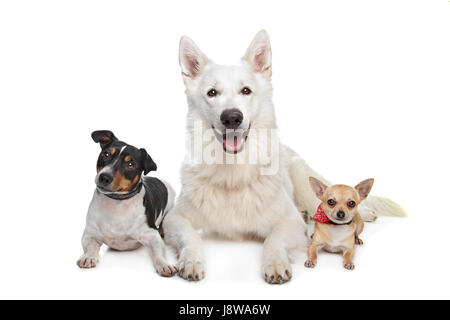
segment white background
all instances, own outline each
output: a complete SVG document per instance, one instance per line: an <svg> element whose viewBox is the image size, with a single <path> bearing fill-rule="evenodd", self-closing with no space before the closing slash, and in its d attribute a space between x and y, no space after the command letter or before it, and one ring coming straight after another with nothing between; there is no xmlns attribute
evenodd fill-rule
<svg viewBox="0 0 450 320"><path fill-rule="evenodd" d="M450 37L450 4L447 0L309 1L224 1L3 1L0 5L0 80L1 140L0 298L222 298L253 299L348 298L450 298L448 236L450 228L448 183L449 179ZM304 256L294 264L294 280L283 286L267 286L260 275L262 245L258 243L239 243L216 240L206 242L207 278L199 283L188 283L180 278L164 279L155 274L146 250L126 253L111 252L103 248L101 264L94 270L79 270L75 263L82 251L80 243L87 208L94 189L95 164L100 149L89 137L95 129L111 129L123 140L148 150L158 165L157 176L168 180L179 190L179 170L184 154L184 128L187 109L178 62L178 40L184 34L189 35L210 58L220 63L233 63L239 60L256 32L264 27L272 40L274 99L282 140L301 154L313 168L335 182L354 184L370 176L376 179L373 193L394 198L411 213L408 219L382 218L368 226L362 237L366 244L357 250L354 272L343 270L340 256L322 253L314 270L303 268Z"/></svg>

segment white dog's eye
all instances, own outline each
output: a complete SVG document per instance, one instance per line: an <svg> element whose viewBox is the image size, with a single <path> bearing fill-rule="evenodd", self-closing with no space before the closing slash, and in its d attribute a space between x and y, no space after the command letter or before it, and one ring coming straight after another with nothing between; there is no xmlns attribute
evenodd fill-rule
<svg viewBox="0 0 450 320"><path fill-rule="evenodd" d="M217 91L214 89L212 89L207 92L208 97L215 97L217 95Z"/></svg>
<svg viewBox="0 0 450 320"><path fill-rule="evenodd" d="M249 87L244 87L241 91L242 94L245 95L250 95L252 93L251 89L247 88Z"/></svg>

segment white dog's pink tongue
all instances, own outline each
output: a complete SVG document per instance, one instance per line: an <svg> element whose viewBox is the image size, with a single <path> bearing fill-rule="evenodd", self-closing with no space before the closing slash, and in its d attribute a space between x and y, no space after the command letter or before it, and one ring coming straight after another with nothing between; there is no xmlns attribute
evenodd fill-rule
<svg viewBox="0 0 450 320"><path fill-rule="evenodd" d="M238 135L229 134L224 136L223 143L225 149L230 152L236 152L240 150L242 146L244 141L243 136L239 135Z"/></svg>

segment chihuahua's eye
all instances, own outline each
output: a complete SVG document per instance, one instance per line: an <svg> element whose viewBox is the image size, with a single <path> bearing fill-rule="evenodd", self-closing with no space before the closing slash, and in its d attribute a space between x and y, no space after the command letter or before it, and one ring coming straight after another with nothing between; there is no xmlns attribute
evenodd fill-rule
<svg viewBox="0 0 450 320"><path fill-rule="evenodd" d="M212 89L207 92L208 97L215 97L217 95L217 91L214 89Z"/></svg>
<svg viewBox="0 0 450 320"><path fill-rule="evenodd" d="M244 87L241 91L242 94L245 95L250 95L252 93L251 89L247 88L249 87Z"/></svg>
<svg viewBox="0 0 450 320"><path fill-rule="evenodd" d="M336 205L336 201L333 199L329 199L327 202L330 207L334 207Z"/></svg>
<svg viewBox="0 0 450 320"><path fill-rule="evenodd" d="M102 157L106 159L109 158L110 154L108 151L104 151L103 153L102 151Z"/></svg>
<svg viewBox="0 0 450 320"><path fill-rule="evenodd" d="M348 207L350 208L354 208L356 205L355 201L349 201L347 204Z"/></svg>

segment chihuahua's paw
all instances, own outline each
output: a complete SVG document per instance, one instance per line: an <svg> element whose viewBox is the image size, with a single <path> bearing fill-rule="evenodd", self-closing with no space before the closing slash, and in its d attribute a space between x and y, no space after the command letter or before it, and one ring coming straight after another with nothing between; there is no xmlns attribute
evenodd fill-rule
<svg viewBox="0 0 450 320"><path fill-rule="evenodd" d="M365 222L374 222L377 218L375 211L363 206L360 206L358 210L361 217Z"/></svg>
<svg viewBox="0 0 450 320"><path fill-rule="evenodd" d="M292 277L292 270L291 266L288 262L280 261L274 261L271 263L269 263L263 266L263 273L265 281L270 284L282 284L289 281Z"/></svg>
<svg viewBox="0 0 450 320"><path fill-rule="evenodd" d="M307 262L306 260L304 266L308 268L314 268L316 264L315 262L311 260L307 260Z"/></svg>
<svg viewBox="0 0 450 320"><path fill-rule="evenodd" d="M348 270L352 270L356 267L355 266L352 262L348 263L344 263L344 268Z"/></svg>
<svg viewBox="0 0 450 320"><path fill-rule="evenodd" d="M355 237L355 244L358 245L363 245L364 241L363 243L363 240L358 237Z"/></svg>
<svg viewBox="0 0 450 320"><path fill-rule="evenodd" d="M186 280L191 281L198 281L202 280L205 276L205 265L204 260L194 255L187 255L186 257L182 257L179 262L178 267L178 272L179 276Z"/></svg>
<svg viewBox="0 0 450 320"><path fill-rule="evenodd" d="M156 272L160 275L164 277L171 277L175 275L178 271L178 268L175 266L165 263L161 263L156 266Z"/></svg>
<svg viewBox="0 0 450 320"><path fill-rule="evenodd" d="M98 265L99 260L98 256L92 256L87 254L83 254L79 259L77 262L77 264L80 268L87 269L96 267L97 263Z"/></svg>

